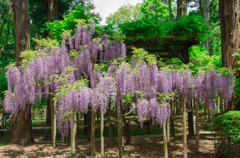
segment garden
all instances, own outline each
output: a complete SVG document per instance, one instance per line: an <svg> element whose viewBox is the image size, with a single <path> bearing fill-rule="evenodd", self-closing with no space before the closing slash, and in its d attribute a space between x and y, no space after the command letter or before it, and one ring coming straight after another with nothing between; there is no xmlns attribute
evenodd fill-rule
<svg viewBox="0 0 240 158"><path fill-rule="evenodd" d="M232 0L228 2L213 0L186 1L182 0L146 0L135 5L124 5L106 18L106 24L103 24L101 15L95 11L95 2L90 0L51 0L47 1L33 0L6 0L0 2L0 91L0 156L19 157L149 157L188 157L197 158L212 157L231 158L239 157L240 138L239 59L239 33L238 24L239 2Z"/></svg>

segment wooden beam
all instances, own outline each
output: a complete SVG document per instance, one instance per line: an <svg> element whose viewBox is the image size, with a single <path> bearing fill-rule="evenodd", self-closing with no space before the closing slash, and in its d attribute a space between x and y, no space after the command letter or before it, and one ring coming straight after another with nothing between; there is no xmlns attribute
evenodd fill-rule
<svg viewBox="0 0 240 158"><path fill-rule="evenodd" d="M131 37L129 36L124 38L127 39L137 39L135 38L140 39L157 39L155 38L162 39L172 39L187 38L193 38L202 37L205 35L182 35L178 36L156 36L142 37Z"/></svg>
<svg viewBox="0 0 240 158"><path fill-rule="evenodd" d="M155 42L157 41L153 42L155 41L145 41L129 42L124 42L126 45L127 46L144 47L142 46L163 46L161 47L168 46L189 46L187 47L194 45L198 45L199 43L199 41L192 40L188 41L174 41L168 40L170 41L161 41Z"/></svg>

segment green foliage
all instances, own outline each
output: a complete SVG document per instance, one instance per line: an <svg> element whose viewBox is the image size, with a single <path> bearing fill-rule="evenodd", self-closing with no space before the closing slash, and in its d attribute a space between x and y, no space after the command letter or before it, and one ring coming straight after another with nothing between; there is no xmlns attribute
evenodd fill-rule
<svg viewBox="0 0 240 158"><path fill-rule="evenodd" d="M217 117L213 119L212 125L212 129L216 131L216 137L217 135L215 142L215 149L217 156L218 157L227 158L238 157L240 154L239 148L240 140L240 111L229 111L228 113L222 114Z"/></svg>
<svg viewBox="0 0 240 158"><path fill-rule="evenodd" d="M240 101L240 78L235 78L235 84L234 95L238 96L237 97L235 101L235 104L238 105L240 104L238 104Z"/></svg>
<svg viewBox="0 0 240 158"><path fill-rule="evenodd" d="M134 55L136 59L136 63L141 60L147 61L149 64L149 65L153 66L151 65L157 64L157 60L155 55L151 54L148 54L148 52L141 48L137 48L133 47L132 50L133 48L133 57Z"/></svg>
<svg viewBox="0 0 240 158"><path fill-rule="evenodd" d="M157 101L160 102L164 102L165 103L170 101L175 94L176 93L162 93L158 92L158 94Z"/></svg>
<svg viewBox="0 0 240 158"><path fill-rule="evenodd" d="M239 136L240 130L240 111L230 111L217 117L213 119L212 126L213 130L217 131L226 136L229 137L230 141L235 142L239 142L240 144L240 134Z"/></svg>
<svg viewBox="0 0 240 158"><path fill-rule="evenodd" d="M166 23L165 27L168 28L167 33L167 35L177 35L175 36L182 35L203 35L207 36L207 34L206 34L209 30L209 29L205 20L203 20L201 16L185 16L180 20L175 22L167 23Z"/></svg>
<svg viewBox="0 0 240 158"><path fill-rule="evenodd" d="M190 61L191 63L190 67L189 67L193 72L195 75L199 70L203 71L216 69L222 67L221 59L221 55L209 55L207 49L201 45L197 46L192 46L189 50Z"/></svg>
<svg viewBox="0 0 240 158"><path fill-rule="evenodd" d="M169 14L168 5L163 3L162 1L158 0L148 0L144 2L141 6L141 11L145 19L149 19L150 21L154 21L165 22L169 21Z"/></svg>
<svg viewBox="0 0 240 158"><path fill-rule="evenodd" d="M15 54L14 53L2 52L0 55L0 99L1 101L4 97L3 91L4 92L6 89L7 91L7 79L5 74L6 72L6 68L5 70L6 66L10 63L13 63L14 61Z"/></svg>
<svg viewBox="0 0 240 158"><path fill-rule="evenodd" d="M143 18L139 20L131 22L127 22L123 24L120 24L119 27L121 29L122 33L128 36L146 37L151 36L168 36L172 35L176 36L183 35L206 35L209 29L205 21L199 16L185 16L182 20L175 22L166 22L164 23L160 21L153 21L149 19L145 19ZM207 37L202 37L199 39L203 40Z"/></svg>
<svg viewBox="0 0 240 158"><path fill-rule="evenodd" d="M38 40L40 39L35 39L36 44L37 42L37 47L36 49L52 50L57 49L55 48L59 47L59 43L57 42L58 41L50 38L44 38L42 39Z"/></svg>
<svg viewBox="0 0 240 158"><path fill-rule="evenodd" d="M139 2L138 4L134 6L127 4L129 5L125 5L118 9L118 11L113 14L110 14L110 16L106 18L106 23L109 25L117 26L118 25L126 22L135 21L141 18L142 18L143 14L142 15L140 7L141 5Z"/></svg>
<svg viewBox="0 0 240 158"><path fill-rule="evenodd" d="M44 109L44 106L45 108L47 104L47 100L45 99L41 99L38 103L34 104L33 104L32 108L34 109L32 110L39 109L41 111L45 110Z"/></svg>
<svg viewBox="0 0 240 158"><path fill-rule="evenodd" d="M91 14L88 8L86 8L80 5L77 6L75 6L71 11L70 9L66 15L65 15L63 20L55 20L54 22L50 23L47 24L47 28L43 29L43 31L48 30L50 31L51 37L58 40L59 42L62 38L62 35L64 31L71 31L72 35L74 34L73 29L74 31L78 23L79 18L80 19L82 19L86 21L86 24L88 24L91 18ZM93 18L94 22L97 23L98 23L98 20L95 18Z"/></svg>

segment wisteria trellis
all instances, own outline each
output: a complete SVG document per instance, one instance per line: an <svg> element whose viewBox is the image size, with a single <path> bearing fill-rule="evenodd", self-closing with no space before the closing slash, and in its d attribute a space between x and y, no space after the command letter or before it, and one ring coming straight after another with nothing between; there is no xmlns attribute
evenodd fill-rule
<svg viewBox="0 0 240 158"><path fill-rule="evenodd" d="M97 40L92 38L95 26L91 21L89 30L85 25L78 25L76 30L74 39L70 36L62 40L61 47L51 50L38 50L39 55L35 56L25 65L18 67L12 66L7 70L8 90L5 96L4 103L4 111L17 114L20 108L24 110L31 104L38 102L41 97L46 97L50 93L57 95L59 92L59 87L65 86L66 90L64 94L58 97L57 106L57 122L58 128L63 136L67 133L71 120L68 118L63 120L65 114L73 110L76 112L88 112L89 106L94 110L100 109L104 113L108 107L110 101L115 102L118 93L123 104L124 95L130 93L134 94L137 104L137 114L141 124L148 116L155 120L161 125L169 119L170 115L170 106L168 102L163 100L159 101L157 98L159 93L170 93L175 92L176 95L180 95L184 89L187 103L191 101L191 94L195 97L200 97L201 102L205 102L208 105L213 105L214 98L219 95L224 99L226 104L231 99L234 85L232 76L218 75L216 71L207 71L206 73L193 76L188 69L181 73L175 70L164 71L155 64L150 64L142 60L136 61L134 55L131 64L125 62L126 50L124 43L120 42L109 42L106 35L101 37ZM94 61L101 62L107 62L109 68L106 74L101 71L94 70ZM81 86L75 86L83 78L89 80L90 84ZM112 66L109 61L121 57L122 61ZM77 55L73 57L70 53L76 51ZM73 71L68 71L68 67L73 67ZM139 96L139 91L145 94L144 96ZM65 79L62 83L59 78Z"/></svg>

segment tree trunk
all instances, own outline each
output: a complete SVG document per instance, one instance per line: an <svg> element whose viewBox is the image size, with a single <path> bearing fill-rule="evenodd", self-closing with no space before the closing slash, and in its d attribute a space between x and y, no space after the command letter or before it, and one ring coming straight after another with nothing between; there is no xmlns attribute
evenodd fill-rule
<svg viewBox="0 0 240 158"><path fill-rule="evenodd" d="M171 0L168 0L168 1L169 15L170 21L171 23L173 21L172 12L171 8L172 10L171 5Z"/></svg>
<svg viewBox="0 0 240 158"><path fill-rule="evenodd" d="M221 38L222 58L222 66L225 67L235 69L239 68L238 67L238 63L236 62L240 59L239 58L238 56L233 56L234 54L239 52L239 30L238 26L239 22L239 0L227 0L229 1L223 0L219 0L219 8L221 32ZM235 102L237 98L236 94L229 103L229 105L225 105L230 108L227 110L240 109L240 103L235 104ZM240 74L239 70L237 70L235 75L239 80ZM240 87L236 87L236 89L238 88Z"/></svg>
<svg viewBox="0 0 240 158"><path fill-rule="evenodd" d="M30 27L29 25L28 6L28 0L13 0L14 19L14 29L15 47L15 57L16 65L19 66L20 66L22 60L20 56L22 51L29 50L30 48L30 36L29 31Z"/></svg>
<svg viewBox="0 0 240 158"><path fill-rule="evenodd" d="M210 113L210 107L208 107L208 119L209 121L211 116Z"/></svg>
<svg viewBox="0 0 240 158"><path fill-rule="evenodd" d="M76 112L73 111L71 115L71 118L73 122L73 124L71 128L71 153L74 154L76 153L76 140L77 126Z"/></svg>
<svg viewBox="0 0 240 158"><path fill-rule="evenodd" d="M187 133L186 129L187 131L186 126L187 126L186 123L186 106L185 97L185 93L183 90L181 97L181 102L182 112L182 116L183 132L183 158L187 158Z"/></svg>
<svg viewBox="0 0 240 158"><path fill-rule="evenodd" d="M89 141L90 143L91 139L91 111L88 111L86 117L86 122L87 128L86 126L87 136L87 141Z"/></svg>
<svg viewBox="0 0 240 158"><path fill-rule="evenodd" d="M169 144L170 140L170 123L168 119L166 126L168 128L166 129L167 137L167 141Z"/></svg>
<svg viewBox="0 0 240 158"><path fill-rule="evenodd" d="M102 110L101 113L101 155L104 156L104 116Z"/></svg>
<svg viewBox="0 0 240 158"><path fill-rule="evenodd" d="M51 108L53 101L52 102L53 96L52 95L48 95L47 102L47 112L46 121L46 125L47 127L51 127ZM51 130L46 130L45 138L43 139L47 140L51 140L52 139L51 134Z"/></svg>
<svg viewBox="0 0 240 158"><path fill-rule="evenodd" d="M56 114L55 109L56 105L56 101L55 99L53 104L51 104L51 123L52 129L51 127L52 133L52 141L53 147L56 147Z"/></svg>
<svg viewBox="0 0 240 158"><path fill-rule="evenodd" d="M180 20L186 15L187 11L187 7L186 0L177 0L177 20L179 21Z"/></svg>
<svg viewBox="0 0 240 158"><path fill-rule="evenodd" d="M16 66L20 66L22 60L20 56L22 51L29 50L30 48L30 40L29 29L30 29L29 25L28 8L28 0L12 0L14 15L14 29L15 49L15 58ZM13 144L29 144L34 143L32 132L31 111L31 107L28 103L27 107L28 111L24 111L20 109L17 115L13 115L12 118L12 123L11 136L10 143Z"/></svg>
<svg viewBox="0 0 240 158"><path fill-rule="evenodd" d="M131 144L131 133L130 126L130 122L131 121L127 122L125 117L121 117L123 118L124 128L124 132L126 139L126 144Z"/></svg>
<svg viewBox="0 0 240 158"><path fill-rule="evenodd" d="M207 115L207 108L206 103L202 103L204 104L204 118L206 121Z"/></svg>
<svg viewBox="0 0 240 158"><path fill-rule="evenodd" d="M149 120L146 121L147 129L147 133L150 134L151 130L150 131L151 125L151 121Z"/></svg>
<svg viewBox="0 0 240 158"><path fill-rule="evenodd" d="M199 99L198 97L195 101L195 108L196 122L195 121L196 128L195 126L196 130L196 145L198 149L199 145Z"/></svg>
<svg viewBox="0 0 240 158"><path fill-rule="evenodd" d="M238 53L239 43L239 33L238 29L239 17L239 0L219 0L219 12L220 16L221 32L221 36L222 56L222 66L224 67L237 69L237 65L236 61L238 61L238 57L237 56L233 56L234 53Z"/></svg>
<svg viewBox="0 0 240 158"><path fill-rule="evenodd" d="M53 21L58 19L58 0L48 0L48 11L47 16L48 22L53 22ZM48 37L50 37L50 33L48 30Z"/></svg>
<svg viewBox="0 0 240 158"><path fill-rule="evenodd" d="M207 24L210 30L210 23L209 19L210 17L209 4L209 0L203 0L203 17L206 21L207 19ZM210 38L206 39L205 44L205 48L206 46L207 50L209 50Z"/></svg>
<svg viewBox="0 0 240 158"><path fill-rule="evenodd" d="M114 128L111 121L110 117L108 117L109 131L109 144L111 147L115 144L115 140L114 137L115 139L114 134Z"/></svg>
<svg viewBox="0 0 240 158"><path fill-rule="evenodd" d="M31 107L29 104L27 108L24 112L21 108L19 111L17 116L13 115L12 118L11 135L10 144L16 144L23 145L30 144L34 143L34 141L32 133L32 129L31 112Z"/></svg>
<svg viewBox="0 0 240 158"><path fill-rule="evenodd" d="M170 116L170 129L171 137L174 137L175 135L174 124L174 120L172 116Z"/></svg>
<svg viewBox="0 0 240 158"><path fill-rule="evenodd" d="M91 112L91 155L94 156L95 154L95 112L93 109Z"/></svg>
<svg viewBox="0 0 240 158"><path fill-rule="evenodd" d="M199 0L199 6L200 16L203 17L203 7L202 0Z"/></svg>
<svg viewBox="0 0 240 158"><path fill-rule="evenodd" d="M193 114L192 105L190 106L191 110L191 111L188 112L188 131L189 137L193 137L194 135L194 127L193 118Z"/></svg>
<svg viewBox="0 0 240 158"><path fill-rule="evenodd" d="M121 109L121 104L120 95L118 92L117 97L117 110L118 126L118 143L119 153L118 157L121 158L122 158L123 147L122 144L122 124Z"/></svg>
<svg viewBox="0 0 240 158"><path fill-rule="evenodd" d="M166 124L166 122L163 122L163 138L164 152L164 158L168 158L168 154L167 141L168 143L167 137Z"/></svg>

